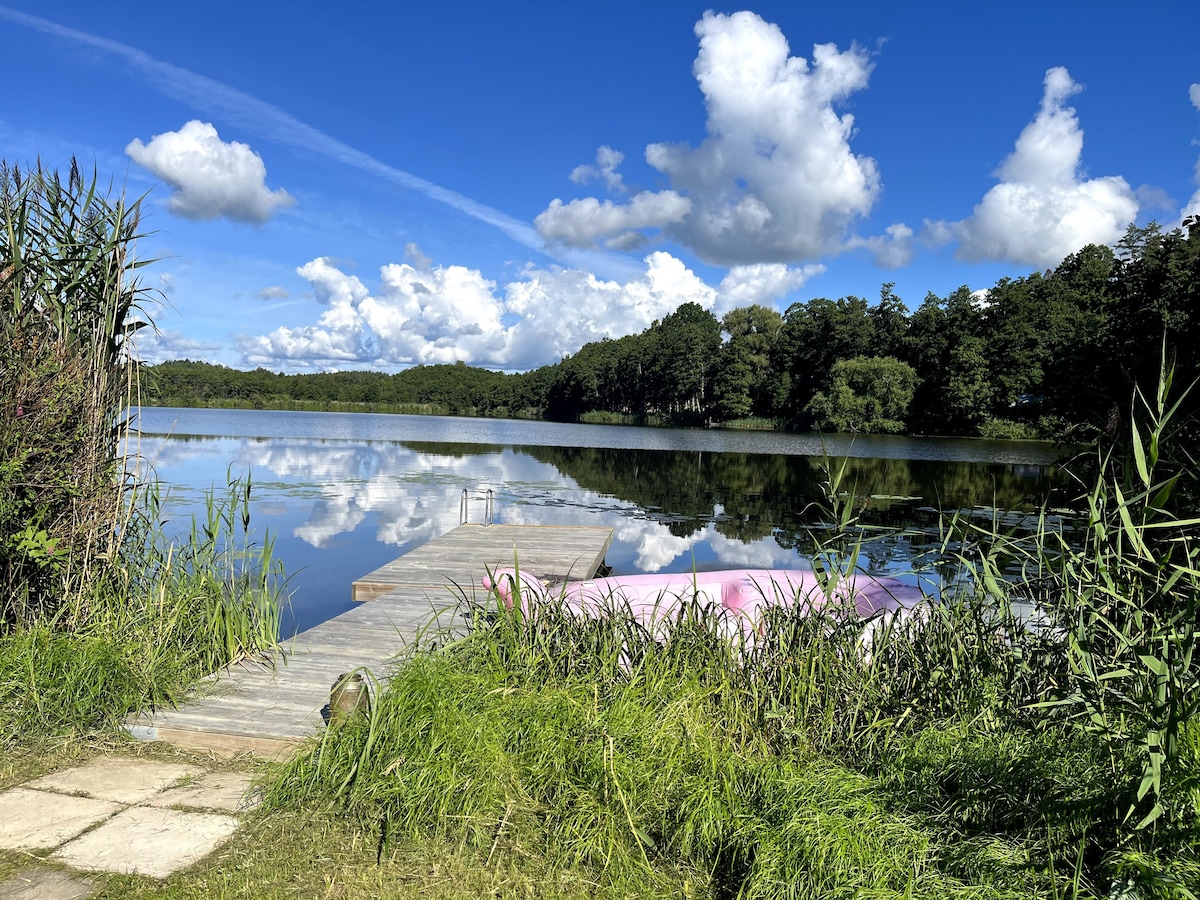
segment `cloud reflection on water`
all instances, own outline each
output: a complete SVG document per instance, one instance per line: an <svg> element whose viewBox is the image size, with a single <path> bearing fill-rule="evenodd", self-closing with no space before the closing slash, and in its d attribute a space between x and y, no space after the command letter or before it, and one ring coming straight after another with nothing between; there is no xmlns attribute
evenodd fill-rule
<svg viewBox="0 0 1200 900"><path fill-rule="evenodd" d="M614 528L614 540L607 559L620 571L648 572L724 566L799 566L799 556L767 537L747 543L718 534L712 521L695 525L685 537L671 532L666 516L621 499L584 488L552 465L513 448L455 448L449 453L397 442L192 437L167 439L157 447L145 441L142 453L154 457L157 476L170 486L170 510L182 518L199 509L204 491L230 474L252 473L254 511L268 517L267 526L276 532L285 523L293 542L277 542L277 549L289 572L301 565L343 569L346 584L370 569L359 549L368 543L393 548L392 557L458 526L461 491L477 498L490 487L496 495L496 521L513 524L607 525ZM471 519L478 522L484 511L478 498L471 503ZM714 521L724 510L715 503L708 514Z"/></svg>

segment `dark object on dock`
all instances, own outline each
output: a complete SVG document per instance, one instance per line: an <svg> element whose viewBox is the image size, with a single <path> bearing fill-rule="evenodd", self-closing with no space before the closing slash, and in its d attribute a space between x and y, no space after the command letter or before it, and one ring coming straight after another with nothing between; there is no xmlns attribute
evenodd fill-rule
<svg viewBox="0 0 1200 900"><path fill-rule="evenodd" d="M370 707L370 696L361 673L345 673L339 676L332 686L330 697L328 721L330 725L344 721L357 714L368 714Z"/></svg>

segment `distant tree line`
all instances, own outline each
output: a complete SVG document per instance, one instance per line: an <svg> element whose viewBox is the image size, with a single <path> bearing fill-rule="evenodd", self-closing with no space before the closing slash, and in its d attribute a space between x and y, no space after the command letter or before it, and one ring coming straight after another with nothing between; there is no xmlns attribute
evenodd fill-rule
<svg viewBox="0 0 1200 900"><path fill-rule="evenodd" d="M151 405L236 405L290 408L364 408L575 420L688 423L768 423L793 429L969 435L1087 437L1122 420L1135 383L1154 384L1165 345L1183 384L1200 375L1200 224L1193 218L1188 231L1131 226L1115 249L1090 244L1053 269L1016 279L1003 278L987 291L956 290L944 299L931 293L911 312L886 283L876 304L855 296L794 303L783 313L758 305L734 309L721 320L694 303L686 303L639 334L587 344L561 362L524 373L508 374L460 364L415 367L396 374L361 371L283 376L260 368L249 372L184 360L144 368L143 401Z"/></svg>
<svg viewBox="0 0 1200 900"><path fill-rule="evenodd" d="M286 375L259 368L247 371L201 362L182 360L141 367L141 400L145 405L235 407L281 409L324 409L337 408L419 412L456 415L538 415L545 391L533 374L512 375L459 363L451 365L417 366L394 375L370 370Z"/></svg>

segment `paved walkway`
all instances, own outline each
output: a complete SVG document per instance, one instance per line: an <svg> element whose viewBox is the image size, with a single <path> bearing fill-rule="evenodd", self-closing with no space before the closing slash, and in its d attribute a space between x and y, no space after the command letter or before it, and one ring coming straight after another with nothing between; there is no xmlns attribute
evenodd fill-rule
<svg viewBox="0 0 1200 900"><path fill-rule="evenodd" d="M125 873L164 878L203 859L237 830L240 814L254 806L246 797L251 776L237 773L209 772L196 766L152 760L115 758L98 759L0 792L0 849L27 852L55 865L34 865L0 885L0 900L82 900L98 890L87 877L75 871Z"/></svg>

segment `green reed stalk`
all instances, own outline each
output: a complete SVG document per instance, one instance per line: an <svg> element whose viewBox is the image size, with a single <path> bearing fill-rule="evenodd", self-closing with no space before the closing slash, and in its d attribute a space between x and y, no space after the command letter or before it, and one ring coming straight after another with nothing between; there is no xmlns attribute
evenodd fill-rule
<svg viewBox="0 0 1200 900"><path fill-rule="evenodd" d="M1127 817L1138 816L1137 828L1147 827L1165 813L1194 816L1193 800L1172 790L1172 778L1189 784L1192 774L1172 772L1182 755L1184 728L1200 711L1200 569L1199 518L1178 514L1180 479L1195 462L1175 443L1176 417L1188 393L1172 399L1173 370L1165 364L1152 400L1138 388L1130 424L1128 459L1120 459L1112 449L1100 456L1097 482L1086 495L1087 518L1079 549L1059 545L1043 557L1070 666L1066 689L1047 700L1045 706L1067 710L1083 728L1095 731L1111 744L1137 747L1143 759L1141 776L1130 796Z"/></svg>
<svg viewBox="0 0 1200 900"><path fill-rule="evenodd" d="M129 412L138 396L137 370L130 338L148 323L141 307L149 293L140 286L136 271L147 263L136 258L140 202L100 190L96 176L86 181L74 162L66 179L40 168L28 173L0 163L0 589L0 740L17 740L67 727L111 726L132 709L177 698L194 679L241 657L264 654L275 646L286 589L268 538L255 545L249 531L250 482L230 483L228 498L209 496L206 520L183 542L165 536L156 489L123 467L122 446L131 447Z"/></svg>
<svg viewBox="0 0 1200 900"><path fill-rule="evenodd" d="M135 709L177 702L193 682L221 667L247 657L273 661L282 606L287 600L286 579L272 555L270 538L258 543L252 540L247 513L250 494L249 482L232 482L226 495L208 494L204 522L194 521L190 534L168 535L155 485L141 485L139 513L126 522L117 558L91 586L86 619L64 606L57 617L14 629L0 638L0 743L32 741L61 730L115 729ZM62 624L73 617L80 620L68 629Z"/></svg>
<svg viewBox="0 0 1200 900"><path fill-rule="evenodd" d="M11 587L0 610L0 623L30 622L55 615L65 603L82 613L91 582L111 557L113 535L125 500L118 467L117 450L122 411L133 369L127 339L146 322L133 319L145 294L134 273L143 264L134 257L140 202L100 193L95 175L86 183L74 162L67 180L39 168L30 174L0 163L0 460L0 581Z"/></svg>

